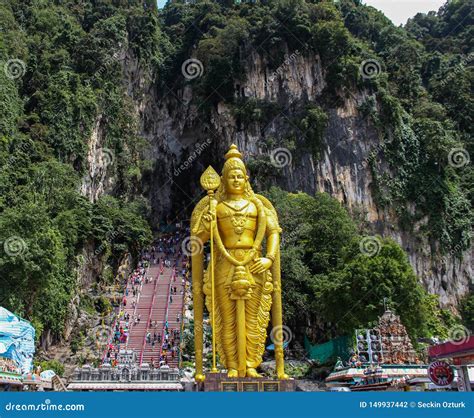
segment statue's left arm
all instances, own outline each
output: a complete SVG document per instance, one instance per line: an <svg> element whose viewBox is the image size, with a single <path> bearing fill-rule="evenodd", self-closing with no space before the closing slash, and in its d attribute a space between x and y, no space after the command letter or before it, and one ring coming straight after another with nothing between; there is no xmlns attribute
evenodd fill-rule
<svg viewBox="0 0 474 418"><path fill-rule="evenodd" d="M283 342L282 303L281 280L280 257L280 234L282 231L279 225L278 218L276 211L270 202L265 198L259 195L258 197L262 200L266 208L267 226L266 232L267 244L266 254L265 258L270 259L272 263L270 270L272 275L273 284L272 303L271 313L272 319L272 333L275 350L276 370L279 379L287 379L288 375L285 374L284 367Z"/></svg>

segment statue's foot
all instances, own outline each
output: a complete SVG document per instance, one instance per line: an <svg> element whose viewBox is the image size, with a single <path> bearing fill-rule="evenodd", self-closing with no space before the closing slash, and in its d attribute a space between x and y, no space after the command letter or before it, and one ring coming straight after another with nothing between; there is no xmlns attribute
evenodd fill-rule
<svg viewBox="0 0 474 418"><path fill-rule="evenodd" d="M262 377L262 375L258 373L257 372L254 368L248 368L246 372L246 376L249 377L257 378L258 377Z"/></svg>
<svg viewBox="0 0 474 418"><path fill-rule="evenodd" d="M198 382L203 382L205 380L205 376L202 374L196 374L195 377L195 381Z"/></svg>
<svg viewBox="0 0 474 418"><path fill-rule="evenodd" d="M286 373L282 372L284 373L278 373L278 375L277 375L279 380L288 380L289 378L289 377Z"/></svg>
<svg viewBox="0 0 474 418"><path fill-rule="evenodd" d="M227 375L230 378L238 377L238 371L235 369L229 369Z"/></svg>

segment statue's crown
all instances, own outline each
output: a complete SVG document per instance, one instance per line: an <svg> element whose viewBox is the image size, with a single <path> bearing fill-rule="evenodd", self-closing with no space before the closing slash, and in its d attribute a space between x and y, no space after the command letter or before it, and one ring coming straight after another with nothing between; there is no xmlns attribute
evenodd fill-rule
<svg viewBox="0 0 474 418"><path fill-rule="evenodd" d="M231 158L235 158L242 159L242 155L235 144L232 144L229 149L229 150L225 155L225 159L228 160Z"/></svg>
<svg viewBox="0 0 474 418"><path fill-rule="evenodd" d="M226 162L224 163L223 172L224 178L230 170L235 169L239 169L246 173L247 171L245 164L242 159L242 155L237 148L236 144L231 144L229 151L225 155Z"/></svg>

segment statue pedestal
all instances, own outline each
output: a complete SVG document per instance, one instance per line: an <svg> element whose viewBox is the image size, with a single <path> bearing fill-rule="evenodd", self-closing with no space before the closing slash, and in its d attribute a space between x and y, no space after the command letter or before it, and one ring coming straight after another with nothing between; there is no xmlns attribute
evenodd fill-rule
<svg viewBox="0 0 474 418"><path fill-rule="evenodd" d="M280 380L273 378L264 377L258 378L245 377L229 378L226 373L207 373L205 381L201 383L197 383L197 391L214 392L286 392L295 391L296 383L294 379Z"/></svg>

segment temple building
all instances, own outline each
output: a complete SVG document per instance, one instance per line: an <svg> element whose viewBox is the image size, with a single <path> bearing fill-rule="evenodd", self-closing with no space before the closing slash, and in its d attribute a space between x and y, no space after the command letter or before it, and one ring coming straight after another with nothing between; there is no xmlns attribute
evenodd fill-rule
<svg viewBox="0 0 474 418"><path fill-rule="evenodd" d="M346 365L340 360L333 371L326 379L326 385L331 388L349 388L353 391L398 390L406 390L411 386L418 391L420 384L428 383L427 366L420 361L407 332L398 315L387 309L379 319L378 323L374 328L356 330L356 349Z"/></svg>
<svg viewBox="0 0 474 418"><path fill-rule="evenodd" d="M375 329L379 332L381 340L383 357L383 364L415 364L420 362L414 349L405 327L401 322L400 317L391 311L387 309L379 319L379 324Z"/></svg>
<svg viewBox="0 0 474 418"><path fill-rule="evenodd" d="M22 375L21 371L17 364L11 359L0 356L0 392L5 391L21 391L23 386Z"/></svg>
<svg viewBox="0 0 474 418"><path fill-rule="evenodd" d="M179 370L165 366L158 368L153 368L147 363L138 364L136 357L136 353L132 350L121 350L119 354L119 361L117 367L112 367L108 362L96 368L89 365L85 365L81 368L76 369L72 380L67 389L73 391L164 391L168 390L175 391L182 391L183 387L179 380Z"/></svg>

